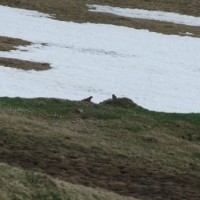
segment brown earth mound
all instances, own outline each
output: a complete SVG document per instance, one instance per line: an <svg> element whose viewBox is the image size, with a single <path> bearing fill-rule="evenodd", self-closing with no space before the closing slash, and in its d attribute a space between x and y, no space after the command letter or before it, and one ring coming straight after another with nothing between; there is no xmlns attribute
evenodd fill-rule
<svg viewBox="0 0 200 200"><path fill-rule="evenodd" d="M4 58L0 57L0 65L5 66L3 67L8 67L13 68L25 70L34 70L38 71L47 70L51 69L50 65L48 63L44 63L29 61L16 59L10 58Z"/></svg>
<svg viewBox="0 0 200 200"><path fill-rule="evenodd" d="M26 46L31 44L30 42L19 39L14 38L4 37L0 36L0 51L5 51L16 50L16 47L19 46Z"/></svg>
<svg viewBox="0 0 200 200"><path fill-rule="evenodd" d="M132 107L136 107L138 105L136 104L130 99L123 97L125 98L119 98L109 99L102 102L101 104L108 105L116 106L126 108Z"/></svg>

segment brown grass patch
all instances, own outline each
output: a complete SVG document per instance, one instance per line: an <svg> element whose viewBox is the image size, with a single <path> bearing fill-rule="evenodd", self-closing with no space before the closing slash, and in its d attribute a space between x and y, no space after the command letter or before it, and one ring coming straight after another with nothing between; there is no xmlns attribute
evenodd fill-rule
<svg viewBox="0 0 200 200"><path fill-rule="evenodd" d="M26 46L31 44L30 42L23 40L15 38L5 37L0 36L0 51L5 51L16 50L16 47L19 46Z"/></svg>
<svg viewBox="0 0 200 200"><path fill-rule="evenodd" d="M66 181L91 187L98 187L115 192L122 195L135 197L145 199L174 199L178 200L187 199L199 200L199 176L195 167L186 156L191 151L197 151L197 145L183 140L165 135L161 129L162 135L152 131L151 123L146 121L145 124L150 128L137 134L137 130L124 131L122 127L126 125L126 119L110 121L94 120L84 120L77 118L66 120L56 120L38 119L33 116L28 118L23 116L18 116L10 111L10 113L0 110L0 162L4 162L27 169L41 172ZM143 125L143 121L139 122L138 117L129 123L133 126L136 123ZM169 162L175 162L176 168L170 167L162 163ZM164 155L172 152L168 158ZM179 167L187 168L179 171ZM191 166L185 166L191 164Z"/></svg>
<svg viewBox="0 0 200 200"><path fill-rule="evenodd" d="M8 67L13 68L25 70L27 71L28 70L34 70L38 71L47 70L51 69L50 65L47 63L43 63L31 61L15 59L11 58L6 58L0 57L0 65L5 66L3 67Z"/></svg>
<svg viewBox="0 0 200 200"><path fill-rule="evenodd" d="M111 24L132 27L139 29L147 29L154 32L158 32L168 34L184 35L187 31L195 35L192 36L200 37L200 28L191 26L174 24L174 23L161 22L152 20L134 19L130 18L114 16L115 15L108 14L89 12L86 4L96 4L116 6L122 7L133 8L140 8L154 10L160 10L174 12L179 12L179 13L197 16L200 16L200 5L199 1L195 0L183 0L179 1L169 0L161 0L163 1L151 0L148 1L144 0L128 0L124 1L118 0L105 0L101 1L93 0L60 0L56 1L52 0L37 0L33 1L19 0L1 0L0 4L40 11L51 14L55 14L57 19L69 21L73 21L82 23L86 22Z"/></svg>

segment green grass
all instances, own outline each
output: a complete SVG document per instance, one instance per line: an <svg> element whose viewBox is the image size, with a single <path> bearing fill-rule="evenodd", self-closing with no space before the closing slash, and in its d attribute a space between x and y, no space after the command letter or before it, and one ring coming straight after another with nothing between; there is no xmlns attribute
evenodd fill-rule
<svg viewBox="0 0 200 200"><path fill-rule="evenodd" d="M6 97L0 99L0 107L3 108L10 109L22 114L33 115L50 118L71 118L73 113L75 116L82 113L78 113L78 109L83 109L83 117L90 117L88 118L94 117L98 119L112 119L119 118L120 113L118 109L116 112L112 112L112 108L107 110L107 107L97 105L93 104L89 104L84 102L80 102L64 100L56 99L45 99L41 98L35 99L27 99L15 98L11 99Z"/></svg>
<svg viewBox="0 0 200 200"><path fill-rule="evenodd" d="M99 189L98 188L94 189L78 185L71 184L66 182L57 180L45 175L39 173L35 173L31 171L24 170L5 164L0 163L0 199L3 200L62 200L119 200L134 200L134 198L129 198L117 195L116 194Z"/></svg>
<svg viewBox="0 0 200 200"><path fill-rule="evenodd" d="M76 118L108 121L113 120L125 120L128 124L125 123L120 125L126 130L134 132L140 132L143 130L152 128L155 129L161 129L166 128L168 133L179 138L191 140L196 141L200 141L200 136L198 133L200 129L200 114L195 114L193 113L189 114L167 113L158 112L150 111L134 104L135 103L131 104L126 98L118 99L115 101L110 101L103 104L97 104L82 102L57 99L47 99L41 98L33 99L11 98L3 97L5 98L0 98L0 108L13 111L21 115L34 116L50 119L78 119ZM144 126L140 125L143 121ZM83 112L79 112L80 108ZM135 123L139 121L139 124Z"/></svg>
<svg viewBox="0 0 200 200"><path fill-rule="evenodd" d="M195 114L193 113L189 114L167 113L158 112L150 111L141 107L128 104L126 105L127 102L123 102L124 99L108 104L93 104L77 101L73 101L57 99L47 99L41 98L33 99L11 98L4 97L0 99L0 108L5 109L10 109L16 111L14 112L30 115L34 115L43 117L54 118L71 118L73 114L75 118L82 113L78 113L78 109L83 109L83 117L97 119L109 120L110 119L120 119L125 118L129 119L138 117L143 118L147 120L153 120L158 123L173 123L181 122L189 124L196 128L200 128L200 114Z"/></svg>

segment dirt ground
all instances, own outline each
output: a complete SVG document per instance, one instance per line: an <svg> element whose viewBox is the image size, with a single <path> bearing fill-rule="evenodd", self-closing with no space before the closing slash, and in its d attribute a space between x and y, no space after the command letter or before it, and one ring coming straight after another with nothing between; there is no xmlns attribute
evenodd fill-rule
<svg viewBox="0 0 200 200"><path fill-rule="evenodd" d="M28 71L29 70L33 70L40 71L47 70L51 69L50 65L48 63L44 63L29 61L16 59L10 58L6 58L0 57L0 65L5 66L3 67L8 67L13 68L20 69Z"/></svg>
<svg viewBox="0 0 200 200"><path fill-rule="evenodd" d="M7 67L19 69L26 70L34 70L39 71L52 69L48 63L43 63L30 61L22 60L17 59L0 57L0 65ZM0 51L5 51L16 50L18 46L27 46L32 44L30 42L15 38L4 37L0 36Z"/></svg>
<svg viewBox="0 0 200 200"><path fill-rule="evenodd" d="M125 157L114 157L99 149L95 149L92 151L84 149L74 149L73 151L65 149L65 154L58 155L56 152L52 153L53 149L43 149L36 144L33 146L27 146L17 147L10 142L7 142L6 152L0 153L0 161L31 170L38 171L45 173L62 180L76 184L79 184L92 187L98 187L109 190L124 196L131 196L146 199L173 199L180 200L187 199L199 200L198 186L198 177L195 176L188 173L166 172L160 168L160 170L153 168L138 167L135 163ZM30 139L34 143L34 139L30 137ZM26 145L30 145L29 141ZM54 151L58 151L55 148Z"/></svg>
<svg viewBox="0 0 200 200"><path fill-rule="evenodd" d="M128 0L124 1L118 0L105 0L101 1L95 0L60 0L56 1L52 0L37 0L33 1L19 0L1 0L0 4L40 11L51 14L55 14L56 18L62 20L79 22L80 23L88 22L97 23L102 23L120 25L124 26L133 27L137 29L147 29L154 32L169 34L184 35L188 32L192 33L194 37L200 37L200 28L191 26L174 24L174 23L161 22L152 20L135 19L124 17L115 16L111 14L107 14L99 13L89 12L86 4L99 4L116 6L132 8L140 8L154 10L161 10L166 11L177 12L190 15L200 16L200 2L196 0L180 0L176 1L170 0L161 0L163 1L152 0L148 1L144 0Z"/></svg>
<svg viewBox="0 0 200 200"><path fill-rule="evenodd" d="M0 36L0 51L5 51L16 50L16 47L19 46L26 46L31 44L30 42L15 38L12 38Z"/></svg>

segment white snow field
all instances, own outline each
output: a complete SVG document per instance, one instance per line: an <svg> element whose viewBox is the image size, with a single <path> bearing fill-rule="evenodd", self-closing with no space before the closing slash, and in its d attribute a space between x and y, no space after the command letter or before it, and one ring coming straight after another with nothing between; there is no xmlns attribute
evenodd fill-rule
<svg viewBox="0 0 200 200"><path fill-rule="evenodd" d="M49 18L41 13L19 9L0 6L0 36L5 36L23 39L33 42L33 45L26 47L21 47L17 50L9 52L0 52L0 57L6 57L50 63L53 69L46 71L24 71L0 66L0 96L18 97L53 97L78 100L90 96L94 96L94 102L99 102L111 97L112 93L130 98L138 104L151 110L170 112L180 112L184 113L193 112L200 112L200 39L187 36L183 37L153 33L146 30L138 30L131 28L110 25L86 23L82 24L60 21Z"/></svg>
<svg viewBox="0 0 200 200"><path fill-rule="evenodd" d="M157 11L150 10L136 9L124 8L108 6L98 5L92 5L88 4L89 11L96 12L109 13L115 15L132 18L144 19L155 20L159 21L170 22L178 24L182 24L192 26L200 26L200 17L197 17L180 14L171 12Z"/></svg>

